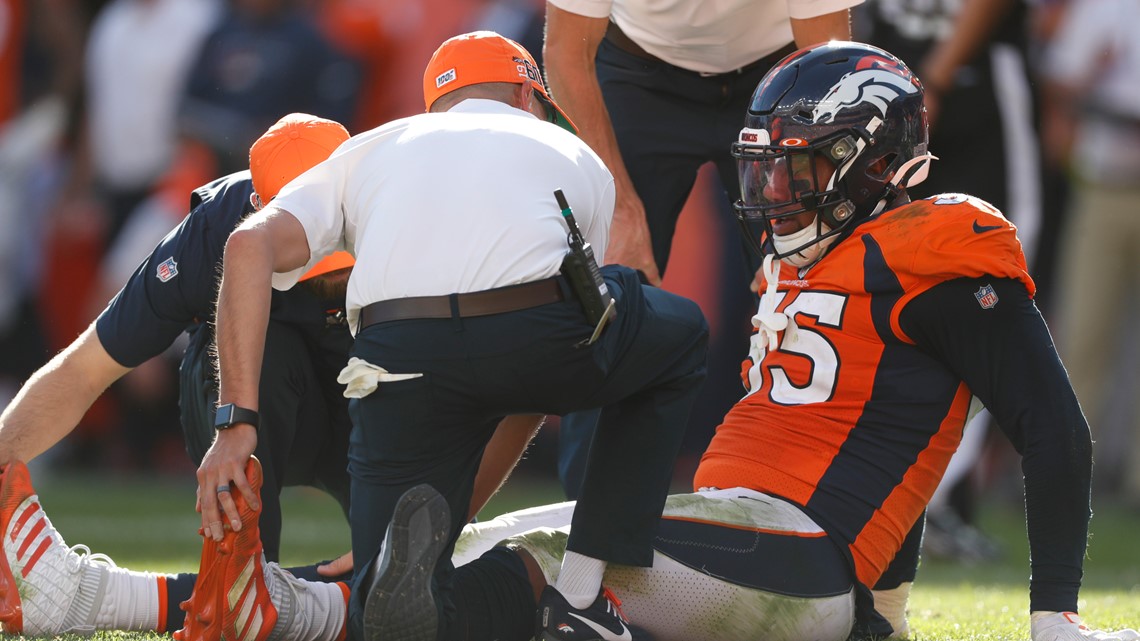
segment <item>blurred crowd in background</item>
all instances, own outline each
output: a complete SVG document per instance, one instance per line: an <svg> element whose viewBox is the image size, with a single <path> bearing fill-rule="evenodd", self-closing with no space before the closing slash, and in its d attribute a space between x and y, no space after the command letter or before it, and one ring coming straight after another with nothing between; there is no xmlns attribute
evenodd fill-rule
<svg viewBox="0 0 1140 641"><path fill-rule="evenodd" d="M446 37L475 29L493 29L524 44L541 62L544 1L529 0L0 0L0 409L10 400L24 380L89 324L158 241L186 215L191 190L219 175L246 168L250 143L283 114L300 111L338 120L354 134L423 110L421 76L430 53ZM856 13L855 34L904 57L928 84L933 122L931 152L944 159L931 170L954 189L991 199L965 169L990 155L985 139L1005 135L986 126L995 115L973 103L971 64L938 76L934 65L916 63L881 39L884 16L895 16L895 33L938 42L963 25L927 20L910 9L940 5L946 14L978 1L1004 17L1027 61L1025 93L989 101L1000 109L1019 99L1032 140L1005 163L1037 165L1043 172L1027 214L998 203L1019 227L1039 290L1038 297L1097 439L1096 492L1140 508L1140 367L1140 319L1140 42L1131 31L1140 23L1140 0L941 0L869 0ZM153 360L124 377L90 411L78 430L46 457L54 467L190 473L178 425L176 352ZM733 289L745 282L730 195L719 194L711 175L703 176L681 219L664 286L699 302L714 331L735 335L751 321ZM713 355L705 397L694 414L677 478L683 488L725 409L742 392L737 366L747 346L732 344L728 355ZM1019 492L1018 466L997 430L989 429L967 483ZM547 474L554 482L555 430L547 428L532 447L521 473ZM978 57L1000 58L997 27L981 26L974 33Z"/></svg>

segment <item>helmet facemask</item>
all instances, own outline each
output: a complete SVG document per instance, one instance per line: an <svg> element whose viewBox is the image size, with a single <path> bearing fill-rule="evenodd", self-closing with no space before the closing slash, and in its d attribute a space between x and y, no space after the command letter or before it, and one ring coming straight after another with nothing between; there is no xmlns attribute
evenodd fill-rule
<svg viewBox="0 0 1140 641"><path fill-rule="evenodd" d="M773 245L774 256L797 266L803 266L816 261L852 218L855 207L841 190L842 178L851 167L861 149L854 134L844 129L810 142L800 138L786 138L777 145L742 143L734 144L732 154L737 158L742 197L736 208L742 220L748 223L759 223ZM809 212L815 212L813 219L798 230L788 231L789 224L783 222ZM759 141L768 140L767 131L746 129L741 134L753 133Z"/></svg>

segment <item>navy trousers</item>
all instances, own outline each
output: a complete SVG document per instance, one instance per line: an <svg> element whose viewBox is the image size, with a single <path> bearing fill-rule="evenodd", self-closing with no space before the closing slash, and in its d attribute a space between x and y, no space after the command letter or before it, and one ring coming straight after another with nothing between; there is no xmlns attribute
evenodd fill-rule
<svg viewBox="0 0 1140 641"><path fill-rule="evenodd" d="M593 331L575 298L520 311L481 317L393 321L367 327L358 333L352 354L395 373L422 373L422 377L381 384L375 393L350 403L353 426L349 449L352 541L357 566L349 608L349 634L361 639L361 615L373 566L397 501L407 488L428 482L446 498L451 510L452 538L436 567L433 583L441 616L440 639L465 639L451 594L453 570L449 557L465 519L480 458L501 417L521 413L563 414L602 406L567 549L611 562L639 566L651 565L653 534L669 488L672 470L693 401L704 378L708 328L695 302L642 284L634 270L610 265L601 270L617 303L617 316L593 346L580 345ZM518 612L518 607L503 607L502 612Z"/></svg>

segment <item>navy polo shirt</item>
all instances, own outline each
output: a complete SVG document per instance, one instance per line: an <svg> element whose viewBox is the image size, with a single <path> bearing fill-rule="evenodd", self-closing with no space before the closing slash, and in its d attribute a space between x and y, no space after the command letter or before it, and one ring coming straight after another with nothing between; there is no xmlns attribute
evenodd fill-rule
<svg viewBox="0 0 1140 641"><path fill-rule="evenodd" d="M249 171L241 171L218 179L195 190L191 196L191 211L183 221L163 239L135 271L128 282L96 320L96 329L101 344L118 363L126 367L135 367L166 350L183 331L196 333L200 328L212 328L226 240L232 231L253 209L249 199L253 190ZM326 327L328 313L343 308L343 301L321 301L304 287L296 287L286 292L272 291L271 319L316 329ZM342 343L345 354L339 365L347 361L346 344ZM207 335L195 338L202 341Z"/></svg>

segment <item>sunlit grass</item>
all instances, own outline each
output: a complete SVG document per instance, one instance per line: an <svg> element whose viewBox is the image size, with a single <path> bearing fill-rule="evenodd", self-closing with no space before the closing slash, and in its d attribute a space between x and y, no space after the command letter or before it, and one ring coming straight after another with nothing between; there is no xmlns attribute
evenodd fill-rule
<svg viewBox="0 0 1140 641"><path fill-rule="evenodd" d="M196 572L201 543L196 534L199 521L194 511L194 486L188 481L86 477L52 477L36 483L45 510L69 544L85 543L94 551L109 554L121 566L133 569L166 572ZM966 640L1025 641L1028 637L1028 549L1020 505L987 505L982 514L982 527L1002 543L1007 554L1001 562L974 567L930 560L922 565L910 605L911 638L920 641L959 641ZM1140 626L1140 550L1135 541L1140 528L1140 514L1109 506L1096 507L1080 609L1086 622L1103 629ZM349 548L348 527L337 505L325 495L312 490L288 490L285 496L282 559L284 565L303 565L338 556ZM559 492L550 482L522 477L509 485L483 512L484 517L521 507L558 500ZM64 636L65 641L88 639L169 639L155 634L98 633L94 637Z"/></svg>

